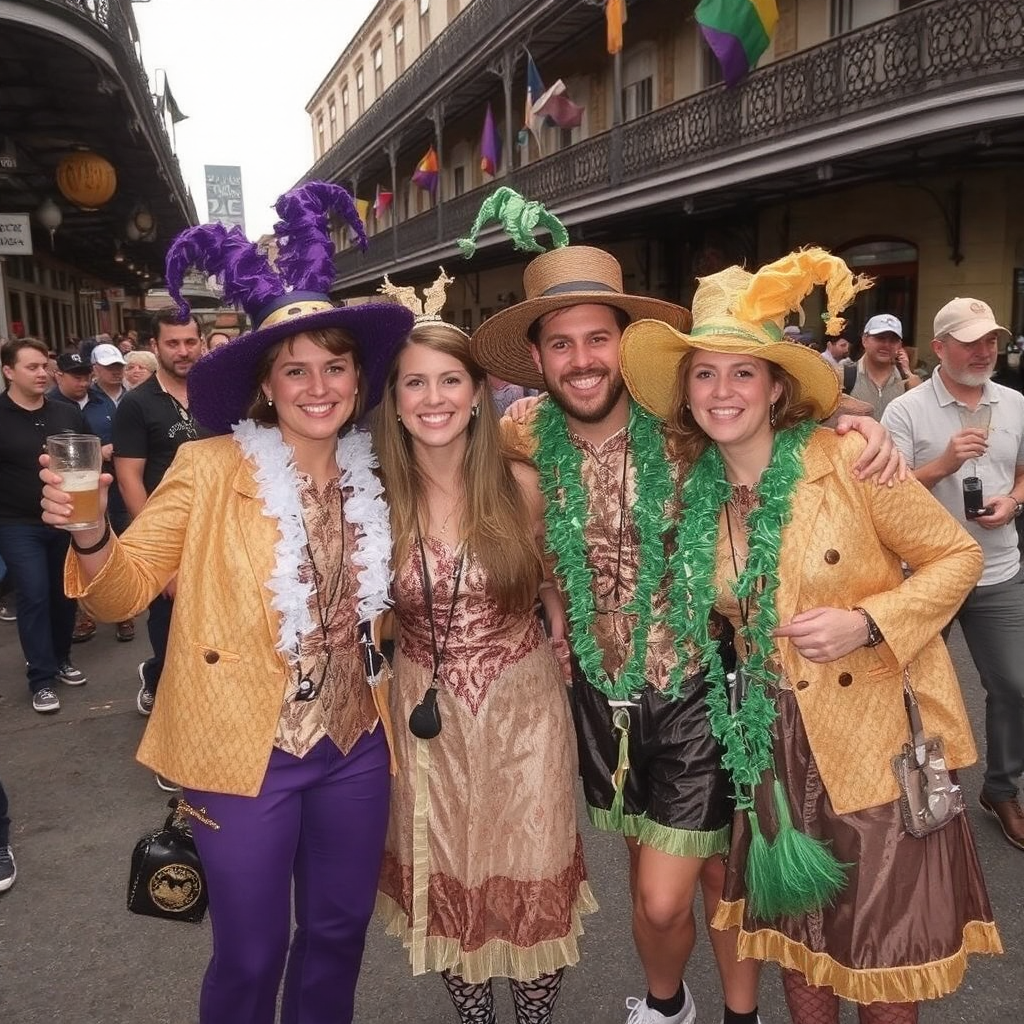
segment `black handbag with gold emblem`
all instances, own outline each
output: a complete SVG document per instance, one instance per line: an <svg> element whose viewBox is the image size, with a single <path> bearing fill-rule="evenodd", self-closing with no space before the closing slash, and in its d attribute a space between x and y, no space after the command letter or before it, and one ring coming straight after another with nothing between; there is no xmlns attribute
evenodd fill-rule
<svg viewBox="0 0 1024 1024"><path fill-rule="evenodd" d="M141 837L133 849L127 896L127 909L136 914L193 923L201 922L207 910L208 900L205 877L188 820L190 816L215 829L220 826L205 816L205 809L197 810L180 797L169 801L168 805L172 810L162 827Z"/></svg>

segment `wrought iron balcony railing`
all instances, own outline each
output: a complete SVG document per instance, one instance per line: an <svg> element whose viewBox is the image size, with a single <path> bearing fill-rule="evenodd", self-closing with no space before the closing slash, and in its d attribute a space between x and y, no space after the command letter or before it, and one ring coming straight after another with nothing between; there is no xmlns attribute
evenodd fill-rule
<svg viewBox="0 0 1024 1024"><path fill-rule="evenodd" d="M734 89L715 87L636 119L512 172L508 182L523 194L550 205L626 186L662 172L724 155L739 148L824 125L835 135L850 114L891 109L929 93L954 95L959 90L1024 75L1024 10L1019 0L933 0L881 22L831 40L756 71ZM404 261L422 250L425 256L466 229L481 201L500 181L443 203L444 239L439 238L437 209L397 225L398 251ZM351 249L336 257L338 283L394 263L394 227L373 237L367 255ZM489 0L475 0L468 10Z"/></svg>

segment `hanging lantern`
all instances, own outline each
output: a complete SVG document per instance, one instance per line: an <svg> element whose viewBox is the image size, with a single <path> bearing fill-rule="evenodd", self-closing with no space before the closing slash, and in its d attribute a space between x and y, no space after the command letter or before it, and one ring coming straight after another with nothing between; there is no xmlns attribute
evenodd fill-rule
<svg viewBox="0 0 1024 1024"><path fill-rule="evenodd" d="M56 180L61 193L71 202L85 210L95 210L107 203L115 193L117 184L116 172L112 164L104 158L91 151L75 151L64 157L57 168Z"/></svg>
<svg viewBox="0 0 1024 1024"><path fill-rule="evenodd" d="M52 198L47 197L40 205L36 211L36 219L49 233L51 244L51 251L54 247L54 233L61 226L63 219L62 213L59 207Z"/></svg>

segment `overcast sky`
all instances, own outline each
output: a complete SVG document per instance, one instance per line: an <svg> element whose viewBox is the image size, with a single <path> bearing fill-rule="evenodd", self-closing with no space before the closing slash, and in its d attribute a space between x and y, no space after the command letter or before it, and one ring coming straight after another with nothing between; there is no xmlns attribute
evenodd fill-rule
<svg viewBox="0 0 1024 1024"><path fill-rule="evenodd" d="M150 0L133 4L140 31L143 61L152 81L157 68L166 73L176 102L188 119L176 125L177 154L202 222L206 217L204 165L241 165L247 236L254 240L271 229L276 217L271 205L313 164L312 129L304 106L374 6L374 0Z"/></svg>

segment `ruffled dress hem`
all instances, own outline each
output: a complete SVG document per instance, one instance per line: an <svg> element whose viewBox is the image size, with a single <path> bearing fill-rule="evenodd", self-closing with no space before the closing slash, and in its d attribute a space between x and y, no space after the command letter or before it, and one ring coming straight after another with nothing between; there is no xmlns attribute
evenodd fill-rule
<svg viewBox="0 0 1024 1024"><path fill-rule="evenodd" d="M876 1002L904 1003L936 999L952 993L960 986L967 969L968 956L972 954L1001 954L1004 950L994 922L970 921L964 924L961 947L950 956L931 962L887 968L856 969L840 963L826 953L812 951L799 942L774 929L764 928L751 933L743 928L745 899L732 902L720 901L711 926L721 931L739 927L738 957L776 962L785 968L801 972L810 985L831 987L839 997L861 1004Z"/></svg>

